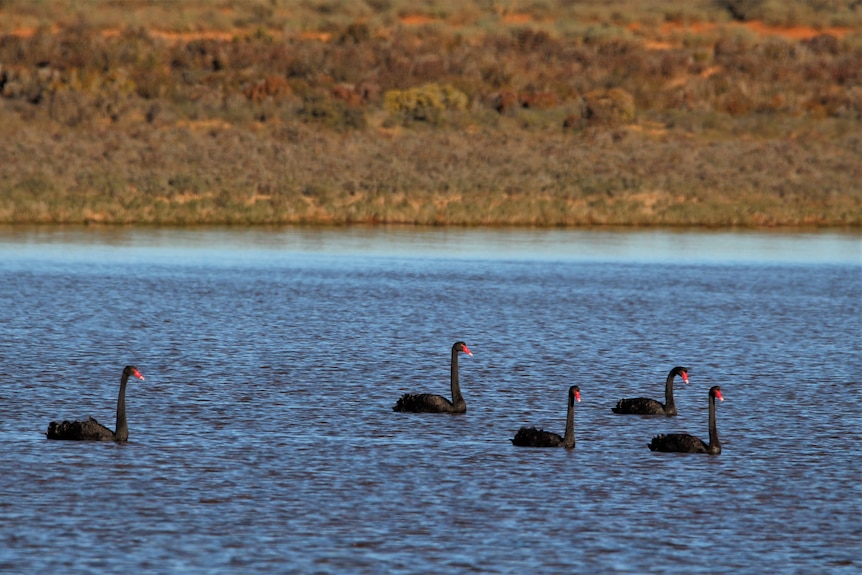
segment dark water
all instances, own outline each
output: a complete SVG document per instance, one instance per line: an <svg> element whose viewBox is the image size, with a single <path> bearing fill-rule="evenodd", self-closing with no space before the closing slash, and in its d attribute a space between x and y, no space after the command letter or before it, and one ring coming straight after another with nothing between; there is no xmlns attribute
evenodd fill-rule
<svg viewBox="0 0 862 575"><path fill-rule="evenodd" d="M862 264L859 235L714 234L353 230L225 231L36 230L0 229L0 572L217 573L859 573L862 568L862 392ZM43 435L49 420L93 416L112 427L120 370L135 363L147 377L128 389L130 443L122 445L47 441ZM449 348L461 338L475 354L460 360L467 415L395 414L390 407L404 390L448 394ZM651 453L645 444L659 432L684 431L706 438L707 389L722 385L717 423L725 451L718 457ZM614 416L609 409L620 397L662 397L664 376L675 364L690 366L691 386L677 385L677 419ZM508 440L522 424L563 432L566 388L578 383L584 400L576 406L576 450L514 448Z"/></svg>

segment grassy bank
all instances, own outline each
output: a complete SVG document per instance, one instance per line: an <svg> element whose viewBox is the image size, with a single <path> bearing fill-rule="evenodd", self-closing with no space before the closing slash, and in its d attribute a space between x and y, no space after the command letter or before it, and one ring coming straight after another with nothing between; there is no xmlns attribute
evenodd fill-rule
<svg viewBox="0 0 862 575"><path fill-rule="evenodd" d="M0 6L0 223L65 223L254 224L374 222L452 225L557 225L862 226L862 15L847 7L822 9L819 2L639 2L450 3L413 0L358 3L322 2L185 2L180 10L159 2L100 2L46 1L5 0Z"/></svg>

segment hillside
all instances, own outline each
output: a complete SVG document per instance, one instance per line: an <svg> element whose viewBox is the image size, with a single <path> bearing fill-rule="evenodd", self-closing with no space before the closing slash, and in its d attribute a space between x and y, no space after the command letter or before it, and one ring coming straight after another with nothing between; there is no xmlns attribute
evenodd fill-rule
<svg viewBox="0 0 862 575"><path fill-rule="evenodd" d="M0 223L145 223L160 224L407 223L449 225L543 225L862 226L862 3L815 1L587 2L323 1L201 1L176 4L147 1L2 0L0 12Z"/></svg>

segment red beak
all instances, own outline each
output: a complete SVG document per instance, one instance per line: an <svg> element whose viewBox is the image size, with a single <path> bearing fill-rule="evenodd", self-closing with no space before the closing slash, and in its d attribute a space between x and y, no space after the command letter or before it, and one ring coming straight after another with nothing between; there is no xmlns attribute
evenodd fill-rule
<svg viewBox="0 0 862 575"><path fill-rule="evenodd" d="M685 384L689 384L689 380L687 372L682 372L681 375L681 377Z"/></svg>
<svg viewBox="0 0 862 575"><path fill-rule="evenodd" d="M577 402L580 402L581 400L580 393L579 391L575 391L575 398Z"/></svg>
<svg viewBox="0 0 862 575"><path fill-rule="evenodd" d="M145 380L145 378L136 368L133 373L133 375L142 380Z"/></svg>
<svg viewBox="0 0 862 575"><path fill-rule="evenodd" d="M715 393L716 398L720 400L718 401L723 401L723 397L721 391L717 390Z"/></svg>
<svg viewBox="0 0 862 575"><path fill-rule="evenodd" d="M463 352L470 356L474 355L471 352L465 343L463 346Z"/></svg>

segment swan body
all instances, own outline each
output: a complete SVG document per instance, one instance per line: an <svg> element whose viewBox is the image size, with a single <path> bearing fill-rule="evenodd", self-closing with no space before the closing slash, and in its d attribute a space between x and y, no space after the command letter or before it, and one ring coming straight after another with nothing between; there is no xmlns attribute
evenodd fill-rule
<svg viewBox="0 0 862 575"><path fill-rule="evenodd" d="M48 439L63 440L94 441L114 441L123 442L128 440L128 426L125 408L125 391L128 378L132 375L142 380L146 379L135 366L126 366L123 371L118 398L116 418L116 432L112 431L91 417L83 421L54 421L49 424L46 435Z"/></svg>
<svg viewBox="0 0 862 575"><path fill-rule="evenodd" d="M397 412L432 413L466 413L466 403L460 391L458 357L460 351L472 357L472 353L464 342L458 341L452 347L450 369L450 384L452 397L451 401L441 395L429 394L412 394L406 393L401 396L393 408Z"/></svg>
<svg viewBox="0 0 862 575"><path fill-rule="evenodd" d="M523 427L519 429L515 436L511 441L516 446L533 447L563 447L570 449L575 448L574 425L574 405L575 401L580 402L580 390L578 386L570 386L568 393L568 403L565 432L564 436L533 427Z"/></svg>
<svg viewBox="0 0 862 575"><path fill-rule="evenodd" d="M720 386L713 386L709 392L709 443L705 443L701 439L689 434L665 434L654 437L648 446L651 451L691 453L703 453L717 455L721 453L721 445L717 433L715 400L723 401Z"/></svg>
<svg viewBox="0 0 862 575"><path fill-rule="evenodd" d="M56 421L49 424L47 435L47 439L92 441L111 441L115 439L115 433L90 416L88 419L83 421Z"/></svg>
<svg viewBox="0 0 862 575"><path fill-rule="evenodd" d="M665 393L665 403L663 404L656 400L644 397L619 400L616 406L612 408L613 412L618 414L661 415L673 416L678 415L673 396L673 384L675 376L679 375L685 384L689 384L688 375L688 368L680 366L676 366L669 373L666 380Z"/></svg>
<svg viewBox="0 0 862 575"><path fill-rule="evenodd" d="M410 394L404 393L393 408L394 411L399 412L430 413L461 413L466 412L466 403L463 401L453 403L441 395L422 393L424 394Z"/></svg>

